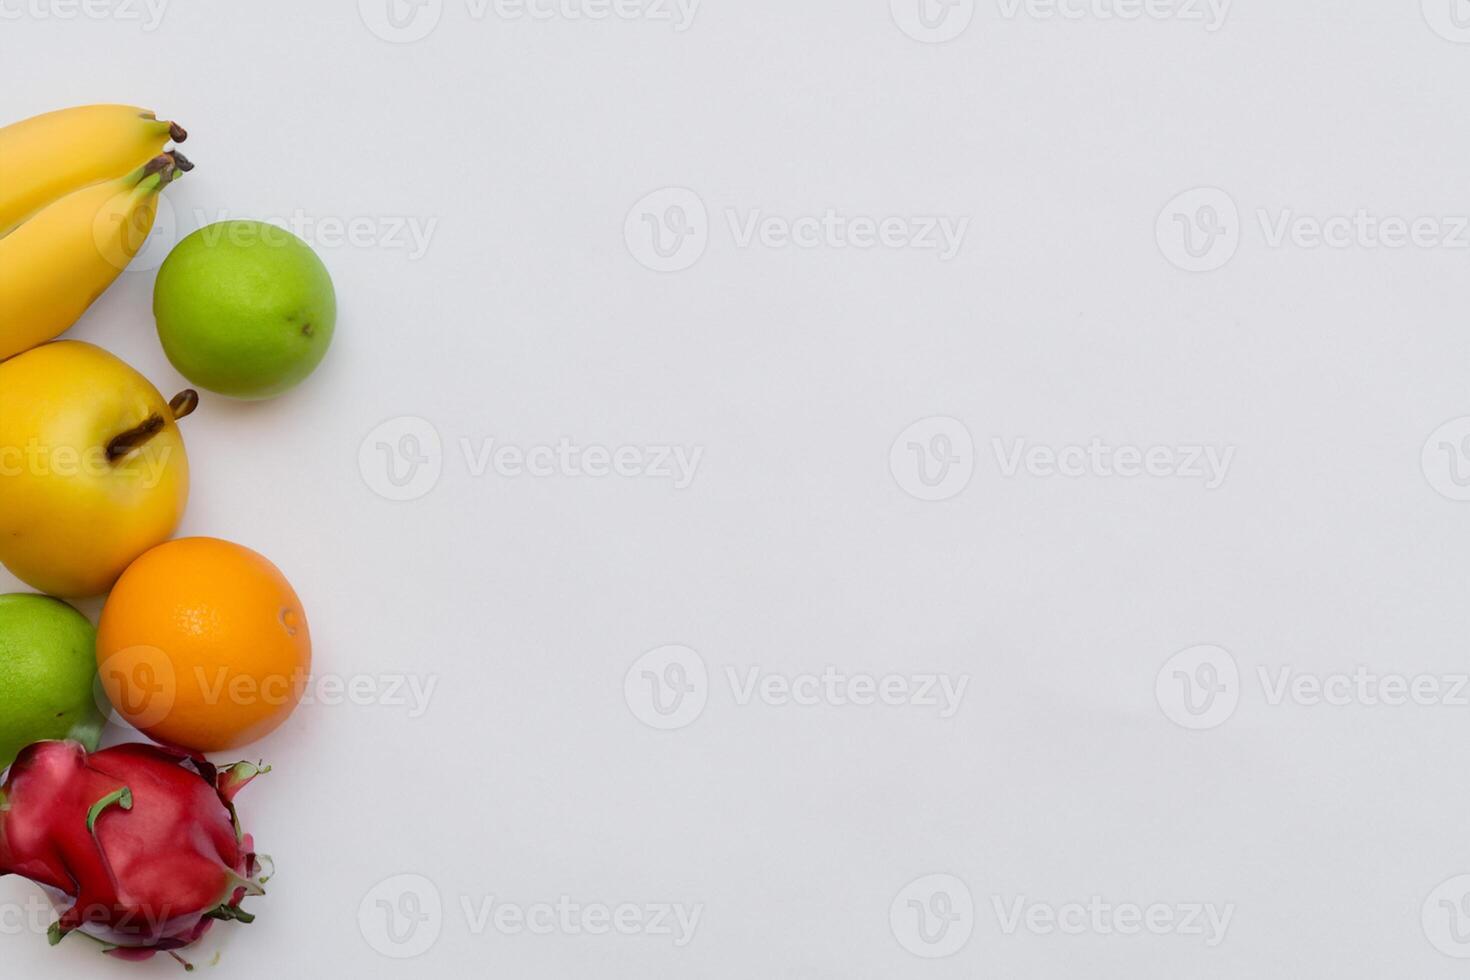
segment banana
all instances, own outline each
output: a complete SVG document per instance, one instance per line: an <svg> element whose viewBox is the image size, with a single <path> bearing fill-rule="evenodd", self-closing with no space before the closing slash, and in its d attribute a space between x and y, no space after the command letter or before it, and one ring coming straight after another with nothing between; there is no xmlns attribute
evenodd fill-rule
<svg viewBox="0 0 1470 980"><path fill-rule="evenodd" d="M54 338L69 329L129 264L154 226L160 190L190 166L174 152L158 156L127 176L74 191L42 210L0 241L0 361Z"/></svg>
<svg viewBox="0 0 1470 980"><path fill-rule="evenodd" d="M161 153L168 141L183 142L187 137L186 131L173 122L157 120L153 112L135 107L116 105L94 105L50 112L0 129L0 237L8 233L32 215L71 192L102 181L121 177Z"/></svg>

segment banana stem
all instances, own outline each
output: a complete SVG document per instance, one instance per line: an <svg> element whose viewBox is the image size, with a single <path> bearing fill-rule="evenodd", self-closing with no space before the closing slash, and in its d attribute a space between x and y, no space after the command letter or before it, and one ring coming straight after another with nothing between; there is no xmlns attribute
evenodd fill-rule
<svg viewBox="0 0 1470 980"><path fill-rule="evenodd" d="M168 153L163 153L149 161L142 169L139 179L140 183L155 175L162 175L161 184L166 184L172 177L177 165L174 155Z"/></svg>
<svg viewBox="0 0 1470 980"><path fill-rule="evenodd" d="M140 180L156 174L171 171L175 165L175 158L170 153L163 153L148 161L143 167L139 175Z"/></svg>
<svg viewBox="0 0 1470 980"><path fill-rule="evenodd" d="M151 192L157 192L184 173L194 169L194 164L180 153L175 150L165 152L151 159L128 180L136 187Z"/></svg>
<svg viewBox="0 0 1470 980"><path fill-rule="evenodd" d="M187 141L188 135L186 130L176 122L167 119L161 123L167 127L170 137L175 143ZM156 113L152 111L141 111L139 117L150 122L159 122Z"/></svg>
<svg viewBox="0 0 1470 980"><path fill-rule="evenodd" d="M142 446L164 429L166 423L162 416L155 414L133 428L122 433L110 441L106 448L106 455L109 462L114 462ZM187 389L174 397L169 404L169 410L175 421L183 419L194 412L199 402L198 392L192 389Z"/></svg>

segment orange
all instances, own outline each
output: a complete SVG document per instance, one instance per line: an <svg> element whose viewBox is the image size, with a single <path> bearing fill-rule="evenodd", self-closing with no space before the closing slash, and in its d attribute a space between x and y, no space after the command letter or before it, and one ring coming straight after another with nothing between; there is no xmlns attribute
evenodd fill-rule
<svg viewBox="0 0 1470 980"><path fill-rule="evenodd" d="M223 540L199 537L169 541L146 552L127 568L106 601L98 627L97 652L100 681L121 718L160 743L199 752L223 751L247 745L279 727L303 698L309 678L312 648L307 620L297 594L276 566L255 551Z"/></svg>

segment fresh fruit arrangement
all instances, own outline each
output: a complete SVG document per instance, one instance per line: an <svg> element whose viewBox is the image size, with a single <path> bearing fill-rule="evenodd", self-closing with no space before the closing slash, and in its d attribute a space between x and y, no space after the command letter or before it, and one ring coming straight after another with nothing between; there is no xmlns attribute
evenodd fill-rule
<svg viewBox="0 0 1470 980"><path fill-rule="evenodd" d="M179 951L199 940L216 920L252 922L241 902L263 893L264 865L240 825L233 798L266 767L245 763L217 766L204 753L243 748L280 727L303 699L313 657L303 603L279 568L254 550L212 537L173 538L187 509L190 471L181 422L200 407L200 393L189 388L169 399L126 363L94 344L57 339L74 325L130 264L153 228L161 193L193 165L174 148L186 130L141 108L99 105L62 110L0 128L0 564L40 594L0 596L0 875L16 874L42 885L58 911L52 944L75 932L93 938L113 957L143 960L163 951L188 966ZM199 230L178 245L159 271L153 302L159 338L171 363L197 388L244 400L275 397L301 384L323 360L336 329L336 296L328 270L308 245L281 229L253 222L226 222ZM109 712L151 740L102 748ZM98 627L64 601L107 594Z"/></svg>

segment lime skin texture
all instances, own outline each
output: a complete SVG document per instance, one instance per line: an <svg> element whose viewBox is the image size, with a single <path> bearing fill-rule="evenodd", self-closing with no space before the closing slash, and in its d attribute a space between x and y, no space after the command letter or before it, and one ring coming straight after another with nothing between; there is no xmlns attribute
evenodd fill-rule
<svg viewBox="0 0 1470 980"><path fill-rule="evenodd" d="M154 312L161 344L174 367L196 386L237 399L258 400L279 396L304 381L318 367L332 342L337 315L335 291L328 270L310 246L284 228L256 221L223 221L199 229L177 244L160 268L154 289Z"/></svg>
<svg viewBox="0 0 1470 980"><path fill-rule="evenodd" d="M20 750L37 741L74 739L94 751L105 723L96 700L95 630L90 621L64 601L35 594L0 595L0 771L8 767Z"/></svg>

